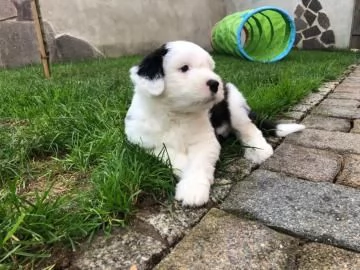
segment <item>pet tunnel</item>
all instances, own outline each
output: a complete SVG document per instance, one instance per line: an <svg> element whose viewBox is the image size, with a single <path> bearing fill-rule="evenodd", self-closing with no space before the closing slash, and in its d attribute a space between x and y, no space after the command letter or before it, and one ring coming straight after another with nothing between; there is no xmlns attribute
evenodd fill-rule
<svg viewBox="0 0 360 270"><path fill-rule="evenodd" d="M275 62L284 58L291 50L294 44L296 32L295 24L293 18L289 16L287 12L279 8L270 6L266 6L255 9L252 9L234 13L227 16L217 23L213 28L211 34L211 40L212 46L215 52L240 56L250 61L267 62Z"/></svg>

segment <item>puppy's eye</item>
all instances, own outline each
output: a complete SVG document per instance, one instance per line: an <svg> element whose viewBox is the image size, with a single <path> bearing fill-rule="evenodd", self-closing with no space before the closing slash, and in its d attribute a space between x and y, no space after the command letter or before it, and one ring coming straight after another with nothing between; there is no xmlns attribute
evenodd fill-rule
<svg viewBox="0 0 360 270"><path fill-rule="evenodd" d="M185 65L180 68L181 72L185 73L186 72L189 70L189 66L187 65Z"/></svg>

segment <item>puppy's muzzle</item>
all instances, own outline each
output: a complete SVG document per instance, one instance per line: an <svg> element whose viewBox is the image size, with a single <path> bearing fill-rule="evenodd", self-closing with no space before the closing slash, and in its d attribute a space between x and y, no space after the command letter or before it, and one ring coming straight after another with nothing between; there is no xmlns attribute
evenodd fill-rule
<svg viewBox="0 0 360 270"><path fill-rule="evenodd" d="M215 94L216 93L217 93L219 85L219 82L215 80L208 80L206 84L208 85L211 92Z"/></svg>

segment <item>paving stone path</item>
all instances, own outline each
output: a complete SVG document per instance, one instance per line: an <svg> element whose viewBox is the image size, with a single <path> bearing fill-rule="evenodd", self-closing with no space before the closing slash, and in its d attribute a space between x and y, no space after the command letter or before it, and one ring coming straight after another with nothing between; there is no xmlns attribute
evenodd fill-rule
<svg viewBox="0 0 360 270"><path fill-rule="evenodd" d="M195 209L185 209L175 203L170 206L160 206L142 210L137 213L134 223L129 229L115 232L109 237L103 236L96 237L93 243L75 257L68 269L197 269L291 269L304 270L327 269L339 270L346 269L360 269L360 67L353 67L340 82L328 82L315 93L310 95L284 115L286 121L303 123L308 127L305 131L290 136L283 140L271 140L272 144L277 147L273 156L261 165L257 167L243 159L236 160L227 166L227 174L218 177L212 191L212 202L206 207Z"/></svg>

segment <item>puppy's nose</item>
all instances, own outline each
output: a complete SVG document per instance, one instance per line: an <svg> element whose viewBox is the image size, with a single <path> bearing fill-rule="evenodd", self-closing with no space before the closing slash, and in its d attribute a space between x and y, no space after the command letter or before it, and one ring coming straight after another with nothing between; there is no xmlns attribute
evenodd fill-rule
<svg viewBox="0 0 360 270"><path fill-rule="evenodd" d="M215 80L209 80L208 79L207 84L209 87L211 92L213 93L217 93L219 84L219 82Z"/></svg>

